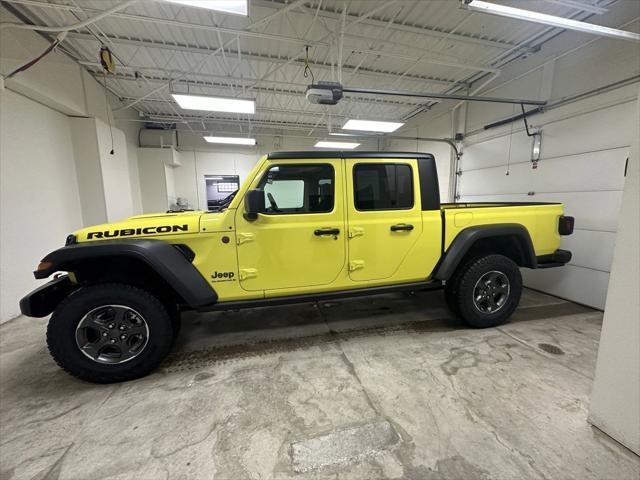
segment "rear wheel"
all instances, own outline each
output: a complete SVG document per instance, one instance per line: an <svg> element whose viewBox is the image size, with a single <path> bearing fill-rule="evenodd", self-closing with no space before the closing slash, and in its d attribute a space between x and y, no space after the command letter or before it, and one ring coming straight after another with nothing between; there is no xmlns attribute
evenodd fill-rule
<svg viewBox="0 0 640 480"><path fill-rule="evenodd" d="M512 314L519 304L522 290L522 279L518 266L510 259L502 255L491 254L473 258L463 264L452 278L451 287L445 289L445 296L454 313L462 318L469 325L478 328L492 327L504 323Z"/></svg>
<svg viewBox="0 0 640 480"><path fill-rule="evenodd" d="M129 380L145 376L158 366L170 350L174 336L174 327L172 319L164 305L155 297L144 290L124 284L101 284L81 288L72 294L60 304L50 319L47 330L47 341L50 352L56 362L66 371L77 378L96 383L109 383Z"/></svg>
<svg viewBox="0 0 640 480"><path fill-rule="evenodd" d="M447 305L451 311L456 317L460 317L460 313L457 302L457 290L459 287L459 276L460 269L454 273L450 279L446 282L444 290L445 298Z"/></svg>

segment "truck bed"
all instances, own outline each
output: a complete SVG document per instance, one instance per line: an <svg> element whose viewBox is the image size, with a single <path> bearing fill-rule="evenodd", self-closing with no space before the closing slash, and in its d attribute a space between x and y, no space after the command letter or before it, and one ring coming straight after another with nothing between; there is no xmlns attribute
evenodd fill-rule
<svg viewBox="0 0 640 480"><path fill-rule="evenodd" d="M444 227L444 250L446 251L460 231L471 226L497 224L518 224L524 226L528 231L535 249L536 256L552 255L560 247L560 235L558 231L559 217L563 215L563 205L559 203L535 202L490 202L464 203L445 203L441 205Z"/></svg>

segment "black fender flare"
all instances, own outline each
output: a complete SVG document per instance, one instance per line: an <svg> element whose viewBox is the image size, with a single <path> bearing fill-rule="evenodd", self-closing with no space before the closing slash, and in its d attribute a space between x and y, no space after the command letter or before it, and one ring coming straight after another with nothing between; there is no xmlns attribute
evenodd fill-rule
<svg viewBox="0 0 640 480"><path fill-rule="evenodd" d="M513 237L518 243L518 247L523 258L522 266L530 268L536 268L537 264L537 259L531 238L527 229L522 224L493 224L470 227L463 230L457 235L446 252L443 256L439 264L434 271L433 278L439 280L448 280L453 274L462 260L474 244L479 240L494 237Z"/></svg>
<svg viewBox="0 0 640 480"><path fill-rule="evenodd" d="M109 257L127 257L141 261L152 269L192 308L197 308L217 302L217 294L191 262L178 248L162 240L148 239L132 239L130 240L110 240L71 244L50 253L42 259L42 263L51 263L46 268L36 270L33 275L39 279L47 277L56 271L74 271L75 267L88 260Z"/></svg>

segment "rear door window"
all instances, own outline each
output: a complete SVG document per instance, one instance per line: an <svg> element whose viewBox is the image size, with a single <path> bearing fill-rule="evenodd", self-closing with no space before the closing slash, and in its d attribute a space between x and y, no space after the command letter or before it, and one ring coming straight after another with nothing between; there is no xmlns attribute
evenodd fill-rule
<svg viewBox="0 0 640 480"><path fill-rule="evenodd" d="M373 163L371 164L355 164L354 169L354 200L356 209L361 211L376 210L411 209L414 204L412 166L405 164L390 164Z"/></svg>

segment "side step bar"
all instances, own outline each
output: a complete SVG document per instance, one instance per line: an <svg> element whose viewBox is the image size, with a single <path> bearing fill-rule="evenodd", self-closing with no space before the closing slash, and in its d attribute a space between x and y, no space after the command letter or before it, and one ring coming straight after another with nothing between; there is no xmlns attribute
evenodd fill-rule
<svg viewBox="0 0 640 480"><path fill-rule="evenodd" d="M443 284L439 281L424 281L388 286L364 288L322 293L288 296L242 301L222 302L198 308L197 311L217 311L269 306L322 301L336 299L389 293L402 291L421 290L427 289L432 290L442 288Z"/></svg>

